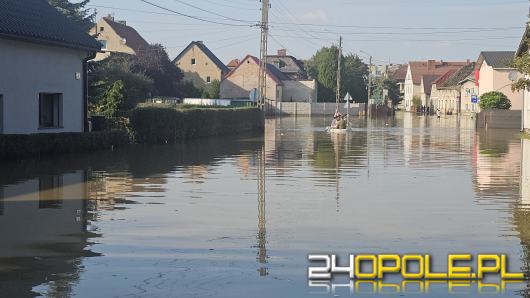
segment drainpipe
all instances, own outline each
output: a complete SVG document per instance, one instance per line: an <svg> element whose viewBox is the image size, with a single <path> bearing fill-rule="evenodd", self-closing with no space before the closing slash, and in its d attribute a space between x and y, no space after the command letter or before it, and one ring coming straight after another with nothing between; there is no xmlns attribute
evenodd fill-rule
<svg viewBox="0 0 530 298"><path fill-rule="evenodd" d="M89 60L93 60L96 56L96 52L90 52L88 57L83 60L82 72L83 78L83 131L85 132L89 132L88 113L88 67L87 65Z"/></svg>

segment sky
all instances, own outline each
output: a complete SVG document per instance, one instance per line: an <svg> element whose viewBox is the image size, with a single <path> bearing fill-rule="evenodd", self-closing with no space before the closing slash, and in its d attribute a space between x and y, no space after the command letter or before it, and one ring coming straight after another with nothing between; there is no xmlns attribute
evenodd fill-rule
<svg viewBox="0 0 530 298"><path fill-rule="evenodd" d="M409 61L433 59L448 61L476 60L481 51L504 50L515 51L520 42L528 16L530 4L529 0L270 0L270 33L268 51L273 55L279 48L286 48L288 53L300 59L308 59L321 47L339 43L338 39L342 34L344 52L356 54L366 61L371 54L375 64L404 63ZM236 57L240 59L249 54L259 56L260 40L260 30L256 25L261 19L261 0L90 0L89 8L97 10L98 19L109 14L133 27L150 43L160 43L165 46L172 60L192 41L203 41L225 64Z"/></svg>

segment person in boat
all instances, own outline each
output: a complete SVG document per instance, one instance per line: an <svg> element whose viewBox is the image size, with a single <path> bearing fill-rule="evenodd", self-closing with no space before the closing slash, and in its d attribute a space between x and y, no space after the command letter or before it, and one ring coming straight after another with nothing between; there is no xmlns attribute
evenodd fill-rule
<svg viewBox="0 0 530 298"><path fill-rule="evenodd" d="M343 115L339 112L337 110L336 113L334 115L333 120L330 127L331 128L333 129L338 128L338 123L340 120L342 116Z"/></svg>
<svg viewBox="0 0 530 298"><path fill-rule="evenodd" d="M342 116L338 122L337 124L337 128L340 129L346 129L347 127L347 121L345 116Z"/></svg>

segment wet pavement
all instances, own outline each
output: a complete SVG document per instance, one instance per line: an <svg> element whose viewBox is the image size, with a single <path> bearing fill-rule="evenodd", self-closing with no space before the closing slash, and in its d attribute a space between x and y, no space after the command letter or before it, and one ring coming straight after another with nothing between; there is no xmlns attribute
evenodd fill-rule
<svg viewBox="0 0 530 298"><path fill-rule="evenodd" d="M307 279L308 253L334 253L345 256L350 253L430 253L435 259L435 267L444 270L448 253L505 253L510 258L510 270L529 272L530 232L530 140L522 140L516 130L476 131L470 119L451 116L440 119L403 113L392 119L367 121L353 118L354 131L347 135L331 135L325 132L328 118L287 118L267 120L265 136L247 135L200 140L178 145L135 146L110 152L62 156L42 160L0 164L0 296L5 297L293 297L374 296L343 285L310 287ZM530 287L526 282L506 285L497 295L503 297L523 297ZM430 285L427 295L445 298L450 291L447 283ZM480 289L474 284L457 288L456 293L476 296ZM402 290L400 296L422 296ZM391 288L381 292L394 296Z"/></svg>

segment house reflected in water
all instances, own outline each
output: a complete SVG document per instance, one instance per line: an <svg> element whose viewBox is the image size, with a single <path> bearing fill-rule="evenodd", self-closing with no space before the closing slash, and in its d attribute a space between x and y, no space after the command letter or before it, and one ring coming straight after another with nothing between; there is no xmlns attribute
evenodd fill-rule
<svg viewBox="0 0 530 298"><path fill-rule="evenodd" d="M0 248L0 293L6 297L33 297L32 288L46 282L51 283L47 295L56 296L53 292L68 293L71 286L79 277L83 257L97 255L88 250L89 238L96 235L87 232L87 198L86 171L80 170L61 174L52 174L26 180L17 183L0 186L0 231L2 238Z"/></svg>

